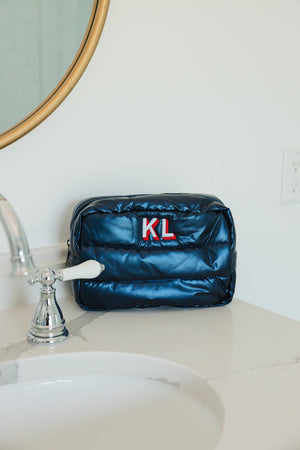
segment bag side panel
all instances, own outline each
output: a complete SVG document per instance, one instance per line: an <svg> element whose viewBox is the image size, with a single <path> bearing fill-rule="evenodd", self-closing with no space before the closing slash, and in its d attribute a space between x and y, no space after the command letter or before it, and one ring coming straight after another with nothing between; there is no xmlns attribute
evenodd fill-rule
<svg viewBox="0 0 300 450"><path fill-rule="evenodd" d="M125 309L130 308L167 306L180 307L202 307L219 306L224 305L230 302L232 298L229 293L224 296L224 289L229 280L215 277L213 278L205 278L201 280L184 280L180 279L152 281L128 282L104 282L77 280L73 280L73 288L75 297L78 304L85 309L102 310Z"/></svg>

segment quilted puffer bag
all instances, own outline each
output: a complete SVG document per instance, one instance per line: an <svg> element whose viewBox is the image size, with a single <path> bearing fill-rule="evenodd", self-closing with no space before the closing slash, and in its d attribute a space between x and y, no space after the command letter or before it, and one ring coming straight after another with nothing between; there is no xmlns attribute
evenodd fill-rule
<svg viewBox="0 0 300 450"><path fill-rule="evenodd" d="M121 308L166 306L185 307L204 307L225 305L230 302L234 293L236 260L234 223L230 211L217 197L197 194L163 194L159 195L138 195L90 198L79 203L75 209L71 220L68 265L75 265L93 258L105 265L105 270L94 280L72 280L74 296L78 304L85 309L101 310Z"/></svg>

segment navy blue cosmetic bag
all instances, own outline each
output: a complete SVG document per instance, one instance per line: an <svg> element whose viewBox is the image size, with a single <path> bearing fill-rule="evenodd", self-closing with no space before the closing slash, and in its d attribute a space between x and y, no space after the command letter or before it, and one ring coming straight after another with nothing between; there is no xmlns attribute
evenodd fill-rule
<svg viewBox="0 0 300 450"><path fill-rule="evenodd" d="M90 198L79 203L75 209L71 220L68 265L72 266L93 258L105 265L105 270L94 280L72 280L72 286L76 301L83 309L103 310L121 308L166 306L185 307L203 307L224 305L230 302L234 293L236 260L234 223L230 211L217 197L197 194L163 194L159 195L138 195Z"/></svg>

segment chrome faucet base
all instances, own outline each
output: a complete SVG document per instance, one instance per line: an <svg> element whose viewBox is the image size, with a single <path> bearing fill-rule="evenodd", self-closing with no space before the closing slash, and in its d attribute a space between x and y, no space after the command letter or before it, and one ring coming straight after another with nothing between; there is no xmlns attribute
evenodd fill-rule
<svg viewBox="0 0 300 450"><path fill-rule="evenodd" d="M38 344L54 344L65 341L68 336L69 332L68 331L63 324L59 327L56 327L52 329L48 326L42 327L37 327L32 325L32 326L28 334L27 339L31 342Z"/></svg>
<svg viewBox="0 0 300 450"><path fill-rule="evenodd" d="M55 343L60 342L66 339L69 333L65 326L65 321L63 317L62 312L56 300L56 289L52 286L59 277L60 272L56 273L53 269L46 267L30 275L27 281L31 284L33 284L38 281L42 284L42 288L40 290L40 300L31 323L31 327L28 336L29 341L40 344L47 343Z"/></svg>
<svg viewBox="0 0 300 450"><path fill-rule="evenodd" d="M40 300L31 323L31 328L27 338L32 342L41 344L45 343L50 344L64 341L69 334L64 325L65 321L60 308L56 300L56 291L53 285L57 280L64 281L83 278L89 279L97 277L106 267L95 260L89 260L79 265L61 270L57 270L47 267L37 270L29 275L27 282L32 285L38 282L42 285L40 292Z"/></svg>

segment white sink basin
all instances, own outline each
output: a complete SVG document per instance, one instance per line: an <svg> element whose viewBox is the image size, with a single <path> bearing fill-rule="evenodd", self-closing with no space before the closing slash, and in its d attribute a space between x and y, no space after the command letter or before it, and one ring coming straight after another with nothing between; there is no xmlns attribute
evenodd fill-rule
<svg viewBox="0 0 300 450"><path fill-rule="evenodd" d="M195 373L182 366L163 360L133 354L92 352L55 355L26 359L15 362L0 364L0 449L5 450L45 450L49 449L130 450L211 450L215 449L222 430L223 418L223 407L217 395L210 386Z"/></svg>

